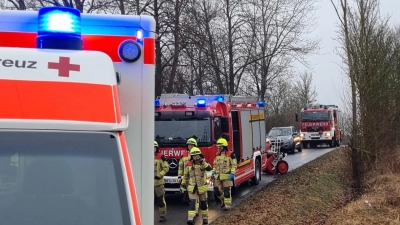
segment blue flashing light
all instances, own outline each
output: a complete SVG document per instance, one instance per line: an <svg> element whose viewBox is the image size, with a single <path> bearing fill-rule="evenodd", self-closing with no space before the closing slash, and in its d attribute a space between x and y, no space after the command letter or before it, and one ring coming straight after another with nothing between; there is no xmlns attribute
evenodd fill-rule
<svg viewBox="0 0 400 225"><path fill-rule="evenodd" d="M217 99L218 102L224 102L224 96L218 96Z"/></svg>
<svg viewBox="0 0 400 225"><path fill-rule="evenodd" d="M257 106L260 107L265 107L265 103L261 101L259 101L258 103L257 101Z"/></svg>
<svg viewBox="0 0 400 225"><path fill-rule="evenodd" d="M305 110L309 109L308 108L305 104L304 109Z"/></svg>
<svg viewBox="0 0 400 225"><path fill-rule="evenodd" d="M155 108L160 108L160 101L159 100L155 100Z"/></svg>
<svg viewBox="0 0 400 225"><path fill-rule="evenodd" d="M197 102L197 107L206 107L206 100L204 99L198 99Z"/></svg>
<svg viewBox="0 0 400 225"><path fill-rule="evenodd" d="M324 104L324 109L328 109L329 108L325 105Z"/></svg>
<svg viewBox="0 0 400 225"><path fill-rule="evenodd" d="M55 49L78 50L82 50L81 27L81 18L80 11L76 9L67 7L45 7L38 10L38 35L36 41L37 48L48 49Z"/></svg>
<svg viewBox="0 0 400 225"><path fill-rule="evenodd" d="M132 63L136 61L140 58L141 54L141 49L140 45L136 42L132 40L127 40L123 42L122 42L119 47L119 57L124 61L130 63Z"/></svg>

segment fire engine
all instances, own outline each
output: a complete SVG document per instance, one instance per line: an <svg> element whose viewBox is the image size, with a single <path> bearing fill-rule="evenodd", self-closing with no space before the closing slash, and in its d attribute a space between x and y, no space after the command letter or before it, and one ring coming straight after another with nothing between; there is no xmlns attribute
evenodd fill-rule
<svg viewBox="0 0 400 225"><path fill-rule="evenodd" d="M340 146L342 138L342 132L340 126L340 119L341 112L337 105L314 105L310 104L305 106L301 111L300 118L300 137L302 142L303 148L307 148L307 145L310 144L310 147L313 148L320 144L326 144L330 147ZM296 121L299 121L298 114L296 115Z"/></svg>
<svg viewBox="0 0 400 225"><path fill-rule="evenodd" d="M154 110L155 40L155 19L149 16L136 16L81 14L77 9L62 7L47 7L34 11L0 11L0 88L2 96L0 100L0 216L3 224L82 224L86 225L109 224L154 224L154 206L150 199L154 198L153 185L153 160L154 118L147 113Z"/></svg>
<svg viewBox="0 0 400 225"><path fill-rule="evenodd" d="M213 165L214 158L217 152L216 141L221 137L228 139L228 147L233 150L237 158L238 166L234 181L235 187L250 180L253 184L257 185L261 179L261 172L267 170L267 162L264 102L258 101L258 97L254 97L223 95L202 95L190 96L186 94L163 94L155 100L155 138L158 142L161 150L168 160L170 169L165 177L165 190L168 192L179 192L178 173L178 166L179 160L186 151L186 143L187 139L192 137L196 139L199 147L204 155L206 160ZM209 191L213 192L213 184L210 173L207 175L209 187Z"/></svg>

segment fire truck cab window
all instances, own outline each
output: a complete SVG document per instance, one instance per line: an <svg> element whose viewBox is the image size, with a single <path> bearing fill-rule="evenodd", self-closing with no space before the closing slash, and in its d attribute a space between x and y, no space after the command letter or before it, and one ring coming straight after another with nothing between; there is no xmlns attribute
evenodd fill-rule
<svg viewBox="0 0 400 225"><path fill-rule="evenodd" d="M221 123L221 117L214 117L214 140L218 140L220 138L222 134Z"/></svg>
<svg viewBox="0 0 400 225"><path fill-rule="evenodd" d="M0 131L0 216L2 224L59 225L87 225L110 224L123 225L131 224L129 216L128 206L117 139L110 133L57 132Z"/></svg>
<svg viewBox="0 0 400 225"><path fill-rule="evenodd" d="M302 112L301 115L301 120L304 121L314 121L329 120L330 117L329 116L328 112Z"/></svg>
<svg viewBox="0 0 400 225"><path fill-rule="evenodd" d="M165 112L159 117L155 117L155 138L159 144L167 146L170 145L172 146L181 145L185 146L188 138L192 137L196 138L199 145L207 145L211 144L212 134L212 129L211 118L209 114L200 115L202 114L191 116L186 116L184 112L182 114L179 112Z"/></svg>

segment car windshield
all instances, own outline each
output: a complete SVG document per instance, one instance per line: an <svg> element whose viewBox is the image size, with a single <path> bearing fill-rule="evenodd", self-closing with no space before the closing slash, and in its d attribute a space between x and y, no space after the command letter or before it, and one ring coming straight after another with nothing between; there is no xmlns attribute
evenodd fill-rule
<svg viewBox="0 0 400 225"><path fill-rule="evenodd" d="M202 119L179 119L159 120L159 119L155 121L155 130L156 140L161 144L173 145L174 144L181 144L185 145L188 138L193 137L197 140L198 144L203 144L211 142L211 127L210 116Z"/></svg>
<svg viewBox="0 0 400 225"><path fill-rule="evenodd" d="M272 128L268 134L268 136L272 137L281 136L287 136L291 135L291 129L289 128L273 128L273 130Z"/></svg>
<svg viewBox="0 0 400 225"><path fill-rule="evenodd" d="M302 112L301 115L301 121L324 121L329 120L329 113L327 112Z"/></svg>
<svg viewBox="0 0 400 225"><path fill-rule="evenodd" d="M2 224L59 225L95 225L102 224L125 225L131 224L130 220L117 140L113 135L106 133L56 132L0 131L0 212Z"/></svg>

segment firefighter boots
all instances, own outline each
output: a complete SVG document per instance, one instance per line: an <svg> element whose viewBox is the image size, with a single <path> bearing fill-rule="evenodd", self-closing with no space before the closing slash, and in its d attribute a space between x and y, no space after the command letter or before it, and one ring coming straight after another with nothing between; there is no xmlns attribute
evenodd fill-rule
<svg viewBox="0 0 400 225"><path fill-rule="evenodd" d="M194 225L194 221L192 220L188 220L187 223L187 225Z"/></svg>
<svg viewBox="0 0 400 225"><path fill-rule="evenodd" d="M159 222L165 222L167 220L166 217L167 216L160 216Z"/></svg>
<svg viewBox="0 0 400 225"><path fill-rule="evenodd" d="M208 225L208 219L203 219L203 225Z"/></svg>

